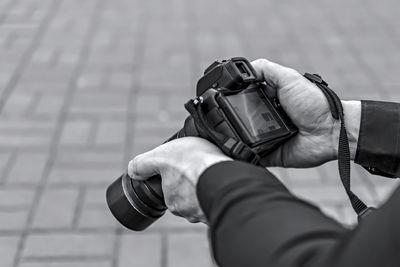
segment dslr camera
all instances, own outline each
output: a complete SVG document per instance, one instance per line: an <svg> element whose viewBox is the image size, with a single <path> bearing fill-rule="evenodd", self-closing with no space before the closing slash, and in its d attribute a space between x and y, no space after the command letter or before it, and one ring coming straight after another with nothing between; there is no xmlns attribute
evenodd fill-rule
<svg viewBox="0 0 400 267"><path fill-rule="evenodd" d="M274 88L262 80L258 79L255 70L247 59L240 57L236 57L228 60L216 61L207 68L197 84L196 98L190 100L184 105L190 114L185 121L183 128L165 142L187 136L196 136L204 138L214 143L226 154L232 158L249 162L258 165L262 165L260 160L290 138L297 133L297 129L283 110L279 102ZM160 177L154 176L144 181L137 181L132 179L125 173L112 183L107 189L106 196L108 205L115 218L123 225L129 229L137 231L144 230L165 213L167 208L164 202Z"/></svg>

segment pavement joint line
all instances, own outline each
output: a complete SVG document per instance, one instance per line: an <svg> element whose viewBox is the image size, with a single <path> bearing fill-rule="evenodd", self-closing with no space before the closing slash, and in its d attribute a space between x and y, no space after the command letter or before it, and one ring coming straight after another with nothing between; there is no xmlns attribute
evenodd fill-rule
<svg viewBox="0 0 400 267"><path fill-rule="evenodd" d="M68 262L73 261L71 262L80 261L87 262L98 261L102 261L109 260L111 255L107 255L102 254L104 255L85 255L77 256L73 255L63 256L29 256L25 257L23 261L26 262L55 262L53 261L62 262Z"/></svg>
<svg viewBox="0 0 400 267"><path fill-rule="evenodd" d="M36 49L44 36L49 26L53 16L53 9L57 4L60 0L52 0L49 8L47 13L39 24L38 28L32 39L31 43L25 51L22 56L17 67L13 72L13 74L4 89L0 97L0 115L8 99L15 88L23 73L25 69L29 64L27 64L31 58L33 53Z"/></svg>
<svg viewBox="0 0 400 267"><path fill-rule="evenodd" d="M26 109L24 113L24 116L28 118L33 115L36 107L37 107L40 102L41 98L43 94L42 92L35 92L33 95L33 99L29 105Z"/></svg>
<svg viewBox="0 0 400 267"><path fill-rule="evenodd" d="M79 60L70 78L68 89L65 94L63 103L59 114L50 145L50 151L48 159L46 163L43 175L35 193L33 203L39 203L42 193L46 186L47 181L50 175L51 167L53 166L55 157L57 153L58 145L60 141L63 126L65 122L72 99L77 87L77 81L88 59L91 44L98 25L97 21L99 14L97 11L101 10L101 4L105 0L97 0L89 21L89 26L83 41L81 45L80 56ZM22 232L22 234L18 246L17 252L15 256L13 266L17 267L22 258L22 254L24 247L25 241L31 229L36 210L39 206L33 204L28 214L27 225ZM50 19L59 11L60 1L53 1L53 3L48 20ZM47 25L50 25L49 21L47 21ZM1 110L1 104L0 106L0 112Z"/></svg>
<svg viewBox="0 0 400 267"><path fill-rule="evenodd" d="M4 186L12 169L13 168L17 158L15 150L13 150L6 164L6 166L1 174L0 181L0 186Z"/></svg>
<svg viewBox="0 0 400 267"><path fill-rule="evenodd" d="M100 120L96 117L91 120L92 121L92 125L90 129L89 130L88 138L87 143L88 147L94 147L95 145L95 140L99 127Z"/></svg>
<svg viewBox="0 0 400 267"><path fill-rule="evenodd" d="M72 221L72 228L78 228L79 224L79 220L81 216L83 211L84 201L86 194L86 187L82 186L79 186L78 192L78 196L76 200L76 204L74 209L74 213Z"/></svg>
<svg viewBox="0 0 400 267"><path fill-rule="evenodd" d="M161 234L161 252L160 263L160 267L168 267L168 233L167 233L164 231L162 231Z"/></svg>

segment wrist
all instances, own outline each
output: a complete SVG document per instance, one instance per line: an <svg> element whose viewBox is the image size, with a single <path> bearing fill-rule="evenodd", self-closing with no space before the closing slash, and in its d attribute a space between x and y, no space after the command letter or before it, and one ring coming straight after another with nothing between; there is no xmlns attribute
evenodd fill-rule
<svg viewBox="0 0 400 267"><path fill-rule="evenodd" d="M350 155L351 160L354 160L356 154L360 128L361 118L361 101L345 101L341 101L343 107L344 117L348 140L349 141ZM338 148L340 132L340 128L341 126L340 121L335 121L334 127L334 131L332 140L333 144L335 159L337 159L338 155Z"/></svg>
<svg viewBox="0 0 400 267"><path fill-rule="evenodd" d="M197 161L197 165L196 168L192 171L194 171L194 174L190 176L195 180L191 180L196 186L198 182L198 180L204 171L205 171L212 166L222 162L229 161L233 161L233 159L221 153L222 154L212 154L206 153Z"/></svg>

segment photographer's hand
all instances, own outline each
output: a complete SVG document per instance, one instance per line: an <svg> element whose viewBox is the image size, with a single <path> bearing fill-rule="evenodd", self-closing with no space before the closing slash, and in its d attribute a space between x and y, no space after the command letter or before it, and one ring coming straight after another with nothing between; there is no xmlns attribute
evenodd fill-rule
<svg viewBox="0 0 400 267"><path fill-rule="evenodd" d="M199 178L203 171L212 165L224 161L228 161L232 159L223 154L220 149L205 139L194 137L185 137L168 142L150 151L137 156L129 162L128 169L129 176L137 180L143 180L160 173L162 182L162 188L166 205L173 214L184 217L191 222L207 222L197 200L196 187Z"/></svg>
<svg viewBox="0 0 400 267"><path fill-rule="evenodd" d="M311 167L320 165L328 161L337 159L339 134L340 130L340 121L336 120L332 117L328 102L321 90L295 70L288 68L282 66L264 59L259 59L251 62L257 73L269 84L273 86L277 89L278 97L283 108L292 120L295 125L299 128L299 133L265 158L263 159L263 163L267 166L302 167ZM361 105L360 101L342 101L343 108L350 146L351 159L354 159L356 151L361 117Z"/></svg>

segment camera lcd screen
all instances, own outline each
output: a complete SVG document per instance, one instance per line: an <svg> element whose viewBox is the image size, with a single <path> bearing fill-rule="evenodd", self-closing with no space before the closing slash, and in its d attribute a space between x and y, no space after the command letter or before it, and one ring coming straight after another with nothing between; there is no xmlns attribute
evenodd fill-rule
<svg viewBox="0 0 400 267"><path fill-rule="evenodd" d="M258 139L267 134L273 131L277 130L281 128L277 121L275 120L273 115L267 107L266 104L256 90L249 91L245 91L235 95L225 96L235 111L236 113L252 136Z"/></svg>

